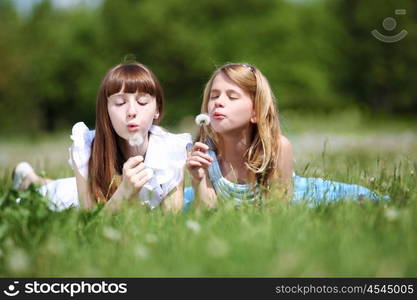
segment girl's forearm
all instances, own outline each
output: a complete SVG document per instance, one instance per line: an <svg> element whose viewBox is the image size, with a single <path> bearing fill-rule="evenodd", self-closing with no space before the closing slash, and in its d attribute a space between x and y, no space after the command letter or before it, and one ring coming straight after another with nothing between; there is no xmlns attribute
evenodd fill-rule
<svg viewBox="0 0 417 300"><path fill-rule="evenodd" d="M105 209L113 212L118 210L125 201L130 200L131 197L125 193L125 191L121 185L119 185L119 186L115 192L112 196L107 202L105 206Z"/></svg>
<svg viewBox="0 0 417 300"><path fill-rule="evenodd" d="M208 176L204 176L200 181L192 181L192 185L194 190L196 193L196 201L197 207L205 206L209 208L215 208L217 205L217 196L213 187L210 180L209 180Z"/></svg>
<svg viewBox="0 0 417 300"><path fill-rule="evenodd" d="M172 212L176 213L181 212L184 205L183 181L178 186L171 191L163 200L161 204L161 206L164 212Z"/></svg>

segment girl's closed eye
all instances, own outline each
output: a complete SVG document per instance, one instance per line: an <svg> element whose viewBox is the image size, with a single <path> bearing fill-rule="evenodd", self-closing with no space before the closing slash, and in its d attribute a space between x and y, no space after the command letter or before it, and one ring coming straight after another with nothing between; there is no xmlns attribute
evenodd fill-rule
<svg viewBox="0 0 417 300"><path fill-rule="evenodd" d="M142 106L144 106L148 104L150 100L150 95L146 94L144 95L139 95L137 99L137 103Z"/></svg>
<svg viewBox="0 0 417 300"><path fill-rule="evenodd" d="M231 93L228 95L229 99L234 100L241 98L240 97L240 95L236 93Z"/></svg>
<svg viewBox="0 0 417 300"><path fill-rule="evenodd" d="M217 99L219 97L219 93L217 92L212 92L210 95L210 99Z"/></svg>
<svg viewBox="0 0 417 300"><path fill-rule="evenodd" d="M115 105L117 106L121 106L125 104L127 102L122 99L118 101L116 101Z"/></svg>

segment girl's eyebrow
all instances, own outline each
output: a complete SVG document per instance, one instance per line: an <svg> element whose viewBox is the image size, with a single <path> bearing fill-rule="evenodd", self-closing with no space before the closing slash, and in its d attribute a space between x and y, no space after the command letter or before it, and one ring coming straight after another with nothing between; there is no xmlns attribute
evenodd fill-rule
<svg viewBox="0 0 417 300"><path fill-rule="evenodd" d="M227 88L226 93L230 93L231 92L240 94L240 92L235 89L228 89ZM216 92L220 92L220 90L218 89L213 89L209 92L211 93Z"/></svg>

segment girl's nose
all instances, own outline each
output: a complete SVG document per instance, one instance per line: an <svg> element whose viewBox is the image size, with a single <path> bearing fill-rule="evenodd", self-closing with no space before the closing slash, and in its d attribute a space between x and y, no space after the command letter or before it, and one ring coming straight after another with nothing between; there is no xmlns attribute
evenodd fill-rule
<svg viewBox="0 0 417 300"><path fill-rule="evenodd" d="M136 107L134 102L130 101L128 103L127 113L127 117L130 118L128 119L135 118L137 113L136 111Z"/></svg>
<svg viewBox="0 0 417 300"><path fill-rule="evenodd" d="M220 96L215 100L215 106L216 108L220 107L224 107L223 98L224 97Z"/></svg>

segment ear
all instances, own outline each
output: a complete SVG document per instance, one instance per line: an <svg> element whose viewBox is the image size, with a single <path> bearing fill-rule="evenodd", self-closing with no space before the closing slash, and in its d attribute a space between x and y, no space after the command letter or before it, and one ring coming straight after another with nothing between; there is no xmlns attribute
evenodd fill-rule
<svg viewBox="0 0 417 300"><path fill-rule="evenodd" d="M154 119L158 119L159 117L159 112L156 112L154 116Z"/></svg>
<svg viewBox="0 0 417 300"><path fill-rule="evenodd" d="M251 119L250 117L250 122L254 124L258 123L257 122L257 120L256 115L254 110L252 113Z"/></svg>

